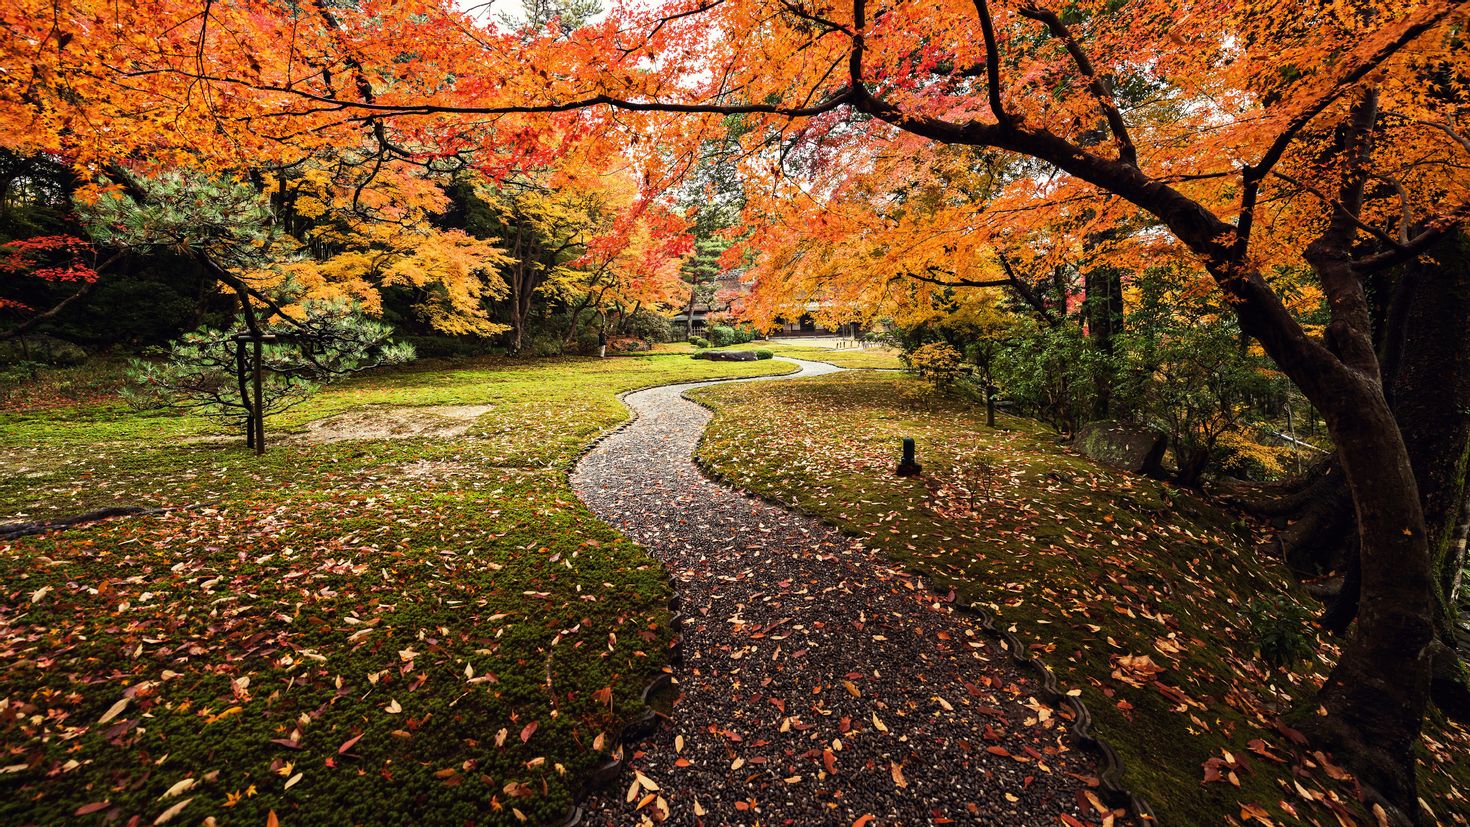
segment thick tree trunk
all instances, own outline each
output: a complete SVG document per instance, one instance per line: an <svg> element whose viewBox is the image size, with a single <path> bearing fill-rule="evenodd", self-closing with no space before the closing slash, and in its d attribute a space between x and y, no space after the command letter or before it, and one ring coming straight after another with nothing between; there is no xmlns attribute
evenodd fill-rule
<svg viewBox="0 0 1470 827"><path fill-rule="evenodd" d="M1470 683L1456 651L1457 589L1465 558L1464 529L1470 492L1467 488L1467 471L1470 467L1470 265L1465 258L1470 239L1462 235L1443 241L1426 259L1404 267L1384 324L1385 369L1389 374L1393 408L1405 441L1419 487L1431 557L1436 635L1432 688L1435 703L1457 718L1470 717Z"/></svg>
<svg viewBox="0 0 1470 827"><path fill-rule="evenodd" d="M1176 443L1175 450L1178 466L1174 482L1185 488L1196 488L1200 486L1203 474L1209 464L1210 455L1208 450L1198 447L1182 451Z"/></svg>
<svg viewBox="0 0 1470 827"><path fill-rule="evenodd" d="M1308 728L1346 761L1386 804L1397 807L1403 820L1416 821L1415 764L1413 750L1419 734L1429 689L1429 648L1434 638L1430 596L1429 549L1413 471L1391 410L1377 388L1365 387L1343 393L1341 409L1325 410L1356 508L1360 545L1359 565L1361 584L1357 624L1318 699L1329 715L1309 719Z"/></svg>
<svg viewBox="0 0 1470 827"><path fill-rule="evenodd" d="M1459 577L1465 562L1465 541L1470 502L1467 479L1470 462L1470 324L1470 271L1464 252L1470 240L1462 236L1439 245L1428 260L1405 267L1391 296L1378 304L1387 318L1377 326L1383 337L1380 347L1391 406L1412 466L1424 515L1432 568L1436 641L1432 646L1433 665L1432 698L1441 709L1459 719L1470 719L1470 684L1455 649ZM1320 621L1328 631L1345 632L1357 616L1360 581L1357 535L1352 529L1351 498L1336 459L1332 458L1303 486L1275 500L1235 498L1249 510L1260 515L1289 517L1292 521L1276 538L1286 562L1302 577L1336 570L1343 572L1343 586Z"/></svg>

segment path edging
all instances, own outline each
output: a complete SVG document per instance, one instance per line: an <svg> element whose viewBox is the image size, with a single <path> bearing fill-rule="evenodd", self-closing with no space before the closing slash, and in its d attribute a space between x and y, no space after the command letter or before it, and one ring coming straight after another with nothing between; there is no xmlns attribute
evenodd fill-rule
<svg viewBox="0 0 1470 827"><path fill-rule="evenodd" d="M1076 742L1094 753L1101 763L1098 775L1099 787L1109 805L1125 809L1145 824L1159 825L1159 821L1147 799L1128 790L1122 780L1123 762L1112 745L1091 732L1092 716L1082 698L1062 692L1056 675L1044 661L1028 653L1026 646L1016 635L996 625L996 617L990 610L966 600L941 593L927 574L902 567L921 578L931 593L976 619L985 634L1000 642L1015 663L1032 671L1040 678L1042 700L1055 707L1065 705L1073 714L1073 722L1068 730ZM700 435L691 461L709 479L732 490L794 514L814 519L848 537L863 543L867 539L856 536L831 520L799 510L791 505L739 486L699 455L708 433L708 427ZM719 409L700 400L681 395L685 399L719 416Z"/></svg>

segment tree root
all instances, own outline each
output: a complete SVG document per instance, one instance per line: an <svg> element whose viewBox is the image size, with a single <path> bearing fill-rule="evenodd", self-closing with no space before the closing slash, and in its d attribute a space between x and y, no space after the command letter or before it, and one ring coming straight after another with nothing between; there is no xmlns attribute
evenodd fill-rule
<svg viewBox="0 0 1470 827"><path fill-rule="evenodd" d="M198 505L165 507L119 506L105 508L69 517L43 521L0 524L0 540L10 540L25 536L67 529L111 518L130 516L149 516L167 513L178 510L186 510L198 507Z"/></svg>

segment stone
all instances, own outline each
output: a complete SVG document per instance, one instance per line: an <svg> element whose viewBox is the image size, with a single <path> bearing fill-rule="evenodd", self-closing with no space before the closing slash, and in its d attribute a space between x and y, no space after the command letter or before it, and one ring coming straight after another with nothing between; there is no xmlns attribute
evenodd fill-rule
<svg viewBox="0 0 1470 827"><path fill-rule="evenodd" d="M1159 430L1132 423L1110 420L1102 420L1085 424L1079 429L1072 446L1084 455L1098 462L1132 472L1156 476L1162 475L1163 471L1161 463L1167 443L1167 437Z"/></svg>
<svg viewBox="0 0 1470 827"><path fill-rule="evenodd" d="M756 361L758 357L754 351L707 351L700 354L696 354L696 358L701 358L713 361L730 361L735 362Z"/></svg>

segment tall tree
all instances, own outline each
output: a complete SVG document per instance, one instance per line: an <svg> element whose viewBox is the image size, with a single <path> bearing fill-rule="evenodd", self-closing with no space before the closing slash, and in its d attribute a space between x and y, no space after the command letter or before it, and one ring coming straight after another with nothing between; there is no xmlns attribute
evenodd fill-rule
<svg viewBox="0 0 1470 827"><path fill-rule="evenodd" d="M1443 114L1463 111L1469 53L1461 43L1466 1L1277 4L1244 0L1203 8L1153 0L1123 5L1093 0L1058 9L1032 2L861 0L836 5L787 0L681 0L625 13L561 36L530 38L476 26L464 14L431 0L388 0L343 10L334 26L269 3L207 4L183 22L163 0L116 6L89 0L57 4L30 0L7 7L6 75L0 79L0 121L29 145L101 157L174 148L221 160L243 150L274 157L391 120L396 133L453 152L480 146L499 170L556 150L548 135L626 136L637 126L639 175L652 183L668 178L727 115L742 114L757 125L742 139L757 184L779 186L793 152L859 169L895 153L924 152L930 141L1026 159L1002 194L1026 210L1016 220L1036 222L1071 205L1088 204L1108 223L1132 211L1158 226L1134 247L1172 246L1206 268L1248 334L1324 414L1357 516L1361 586L1357 624L1318 699L1325 714L1309 719L1313 737L1347 761L1394 819L1417 820L1413 752L1428 700L1429 662L1423 654L1434 638L1434 582L1424 508L1408 449L1386 393L1365 282L1425 252L1470 216L1469 146ZM1280 266L1308 267L1326 298L1331 318L1320 336L1299 324L1272 283ZM1160 92L1149 103L1124 110L1116 89L1145 80ZM170 129L104 130L100 125L137 118ZM1382 177L1397 183L1385 198L1370 184Z"/></svg>

